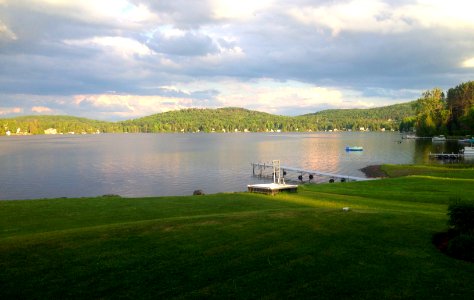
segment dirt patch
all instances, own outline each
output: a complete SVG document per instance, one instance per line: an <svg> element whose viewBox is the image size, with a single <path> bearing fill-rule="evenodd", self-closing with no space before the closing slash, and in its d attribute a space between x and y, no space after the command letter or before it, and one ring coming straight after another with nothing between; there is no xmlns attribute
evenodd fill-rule
<svg viewBox="0 0 474 300"><path fill-rule="evenodd" d="M369 178L383 178L387 177L387 174L381 169L381 165L373 165L365 167L361 169L360 170Z"/></svg>

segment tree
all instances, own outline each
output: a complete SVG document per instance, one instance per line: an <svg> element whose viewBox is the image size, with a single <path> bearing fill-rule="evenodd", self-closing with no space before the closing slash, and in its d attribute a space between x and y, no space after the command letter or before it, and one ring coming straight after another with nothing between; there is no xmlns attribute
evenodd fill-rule
<svg viewBox="0 0 474 300"><path fill-rule="evenodd" d="M438 88L434 88L423 93L421 98L419 98L415 104L416 118L415 128L416 127L417 135L424 136L422 135L431 136L442 133L446 133L447 129L446 127L449 117L449 111L447 108L446 100L443 91Z"/></svg>
<svg viewBox="0 0 474 300"><path fill-rule="evenodd" d="M447 93L447 102L448 108L450 112L450 119L448 125L451 131L456 132L461 131L458 133L472 133L473 128L469 124L465 124L466 120L469 120L470 117L467 115L471 114L471 109L474 105L474 81L468 81L470 82L463 83L459 85L454 88L449 89Z"/></svg>

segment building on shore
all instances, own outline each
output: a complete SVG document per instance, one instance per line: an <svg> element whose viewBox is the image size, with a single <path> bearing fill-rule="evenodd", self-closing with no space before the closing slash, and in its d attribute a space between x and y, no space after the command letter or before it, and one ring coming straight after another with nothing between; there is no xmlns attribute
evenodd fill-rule
<svg viewBox="0 0 474 300"><path fill-rule="evenodd" d="M43 133L48 134L57 134L57 129L53 128L49 128L43 131L45 132Z"/></svg>

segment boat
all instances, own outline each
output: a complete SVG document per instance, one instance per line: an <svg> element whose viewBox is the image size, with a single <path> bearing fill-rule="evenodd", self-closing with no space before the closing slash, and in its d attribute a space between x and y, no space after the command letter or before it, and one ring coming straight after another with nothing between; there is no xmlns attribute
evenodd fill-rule
<svg viewBox="0 0 474 300"><path fill-rule="evenodd" d="M363 147L359 146L346 146L345 150L348 151L363 151Z"/></svg>
<svg viewBox="0 0 474 300"><path fill-rule="evenodd" d="M465 146L463 150L463 152L464 156L474 156L474 147L472 146Z"/></svg>
<svg viewBox="0 0 474 300"><path fill-rule="evenodd" d="M469 138L471 139L463 139L458 141L459 143L470 144L474 144L474 138Z"/></svg>
<svg viewBox="0 0 474 300"><path fill-rule="evenodd" d="M438 135L440 136L436 136L432 137L432 142L437 142L446 141L446 137L443 135Z"/></svg>
<svg viewBox="0 0 474 300"><path fill-rule="evenodd" d="M414 134L407 134L403 136L402 135L402 139L417 139L417 136Z"/></svg>

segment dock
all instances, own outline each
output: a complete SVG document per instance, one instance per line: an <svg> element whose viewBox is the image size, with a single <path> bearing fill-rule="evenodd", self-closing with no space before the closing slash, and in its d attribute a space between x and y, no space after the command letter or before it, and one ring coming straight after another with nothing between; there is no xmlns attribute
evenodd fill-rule
<svg viewBox="0 0 474 300"><path fill-rule="evenodd" d="M297 190L298 186L296 185L284 184L271 183L267 184L258 184L248 185L248 192L255 193L259 193L271 195L275 195L280 192L284 191L293 192L293 193L298 191Z"/></svg>
<svg viewBox="0 0 474 300"><path fill-rule="evenodd" d="M464 154L462 153L431 153L430 151L429 156L431 158L437 159L441 159L458 160L464 158Z"/></svg>
<svg viewBox="0 0 474 300"><path fill-rule="evenodd" d="M283 172L283 176L285 176L287 171L295 172L301 174L297 177L301 181L303 181L303 178L306 174L311 181L315 176L322 176L330 178L329 181L331 183L338 179L342 182L349 181L361 181L374 180L374 178L369 178L353 176L325 172L314 170L310 170L299 168L284 166L279 166ZM252 167L253 175L256 176L263 176L266 168L273 168L273 164L269 163L251 163Z"/></svg>
<svg viewBox="0 0 474 300"><path fill-rule="evenodd" d="M268 165L272 168L273 183L248 185L248 192L255 193L260 193L264 194L275 195L280 192L284 191L291 192L297 192L298 185L286 184L284 178L282 175L282 171L279 160L273 160L272 164Z"/></svg>

